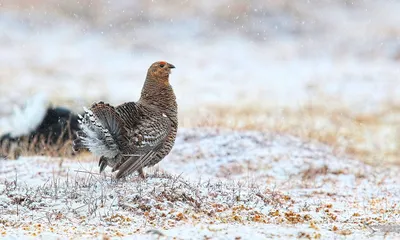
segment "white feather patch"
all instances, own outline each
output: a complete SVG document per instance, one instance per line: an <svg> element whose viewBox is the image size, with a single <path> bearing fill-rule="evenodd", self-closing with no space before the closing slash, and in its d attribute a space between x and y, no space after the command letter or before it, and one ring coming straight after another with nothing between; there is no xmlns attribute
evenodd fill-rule
<svg viewBox="0 0 400 240"><path fill-rule="evenodd" d="M83 144L94 154L98 156L104 156L108 158L114 158L118 153L118 148L111 135L108 129L104 128L102 125L94 115L92 111L85 108L83 109L86 113L81 122L80 125L81 130L85 133L86 137L81 137Z"/></svg>
<svg viewBox="0 0 400 240"><path fill-rule="evenodd" d="M45 93L38 93L26 101L25 105L22 107L14 106L13 113L9 118L5 120L2 127L6 133L10 133L11 137L18 137L29 134L33 131L40 125L44 118L46 114L48 106L48 99Z"/></svg>

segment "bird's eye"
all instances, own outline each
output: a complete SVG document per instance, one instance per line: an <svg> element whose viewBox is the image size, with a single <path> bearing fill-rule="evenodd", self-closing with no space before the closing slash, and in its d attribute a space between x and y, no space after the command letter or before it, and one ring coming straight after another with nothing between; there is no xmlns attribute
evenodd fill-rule
<svg viewBox="0 0 400 240"><path fill-rule="evenodd" d="M163 64L158 65L162 68L166 65L164 64Z"/></svg>

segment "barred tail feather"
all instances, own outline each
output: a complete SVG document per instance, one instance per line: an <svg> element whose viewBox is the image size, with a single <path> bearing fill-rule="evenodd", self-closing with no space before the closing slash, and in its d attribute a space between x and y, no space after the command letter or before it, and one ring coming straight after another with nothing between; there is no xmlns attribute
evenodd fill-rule
<svg viewBox="0 0 400 240"><path fill-rule="evenodd" d="M78 138L74 139L73 144L73 151L77 152L78 151L82 149L87 149L83 143L81 139L81 138L84 134L85 133L81 131L77 131L76 133L77 137Z"/></svg>
<svg viewBox="0 0 400 240"><path fill-rule="evenodd" d="M105 157L110 158L114 158L119 152L117 141L118 136L120 132L118 126L112 118L113 116L109 114L101 114L101 109L95 109L97 114L96 114L91 110L95 107L93 105L90 110L85 108L85 115L79 120L81 131L77 132L78 138L74 142L74 150L78 150L84 148L86 148L96 155Z"/></svg>

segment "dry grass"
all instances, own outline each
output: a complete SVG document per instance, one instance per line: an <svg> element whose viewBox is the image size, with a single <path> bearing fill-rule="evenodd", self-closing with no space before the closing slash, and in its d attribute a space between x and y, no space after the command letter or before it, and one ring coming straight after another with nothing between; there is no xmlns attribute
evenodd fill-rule
<svg viewBox="0 0 400 240"><path fill-rule="evenodd" d="M283 108L263 107L251 105L239 106L210 107L206 112L193 112L182 117L184 126L189 127L197 126L206 127L217 127L241 130L255 130L266 131L289 134L299 137L307 141L318 141L334 147L336 154L348 154L370 164L400 164L400 160L398 156L400 155L399 138L398 130L399 126L400 106L393 103L387 103L378 111L366 113L358 113L353 109L348 108L345 104L331 104L338 101L319 101L319 104L308 104L295 109L291 108ZM196 116L194 119L189 116Z"/></svg>
<svg viewBox="0 0 400 240"><path fill-rule="evenodd" d="M205 182L192 183L178 176L157 173L148 176L146 181L136 181L133 188L131 181L121 182L108 181L88 172L86 175L62 179L55 177L50 181L36 188L31 188L17 184L19 180L5 181L1 193L11 207L2 213L7 214L13 214L14 219L0 220L5 226L18 229L30 230L26 233L36 236L45 231L68 233L72 236L86 234L88 230L96 235L100 235L100 231L95 229L100 225L106 225L110 228L107 232L112 233L112 228L119 232L116 236L129 235L151 231L155 228L162 230L188 223L194 224L205 220L212 223L220 221L226 223L267 223L270 219L281 218L279 213L269 216L261 213L256 209L287 206L291 203L291 198L277 191L269 191L261 190L259 186L243 186L239 183ZM86 229L76 229L76 222L70 219L78 219ZM294 223L294 220L282 218L282 222ZM30 219L30 226L19 219ZM40 213L31 214L32 210L36 212L39 207L41 209ZM47 205L46 200L51 201L53 205ZM123 233L129 231L135 228L135 232ZM60 230L54 227L60 225ZM8 234L5 229L2 234ZM298 215L303 222L303 217ZM44 206L49 208L44 210Z"/></svg>
<svg viewBox="0 0 400 240"><path fill-rule="evenodd" d="M286 238L296 236L303 238L333 238L338 235L367 236L372 228L374 234L396 234L394 226L398 219L398 192L393 191L397 183L394 178L398 168L393 167L391 172L379 167L373 168L358 162L334 157L329 150L317 145L305 143L298 139L276 134L244 133L210 129L182 129L177 144L166 165L162 167L165 172L148 173L145 180L134 176L117 182L108 171L101 176L92 161L84 162L82 158L62 161L52 158L31 158L18 161L3 161L2 174L5 180L0 186L0 205L3 215L0 221L4 226L0 233L6 236L21 232L30 236L39 236L43 233L50 232L70 237L83 236L89 238L98 237L104 234L121 237L158 231L162 235L174 237L182 227L195 229L197 236L203 236L202 226L209 228L223 224L228 228L246 227L252 229L252 234L261 231L268 236L264 228L275 229L272 238ZM220 176L218 167L230 168L234 162L238 163L228 176ZM258 166L254 169L246 162L249 158ZM236 171L236 166L246 168L248 173ZM223 235L225 230L216 230L215 236ZM240 155L237 150L241 145L246 147ZM248 109L248 117L257 112ZM254 147L263 151L250 151ZM210 168L216 171L202 171ZM261 125L266 119L260 118ZM244 125L240 129L250 129ZM284 167L286 171L276 171ZM220 111L226 113L228 108ZM217 159L228 158L222 161Z"/></svg>
<svg viewBox="0 0 400 240"><path fill-rule="evenodd" d="M49 142L42 138L35 137L31 141L27 138L23 138L18 142L10 142L6 141L2 144L0 144L0 156L4 156L8 159L16 159L20 156L34 156L43 155L53 157L62 157L69 158L73 156L74 154L72 150L72 141L71 139L64 141L60 138L57 142L53 144L49 144Z"/></svg>
<svg viewBox="0 0 400 240"><path fill-rule="evenodd" d="M381 111L366 113L358 113L333 99L320 100L318 104L309 104L296 109L288 108L261 107L253 105L209 107L206 113L200 113L196 111L183 113L181 117L181 126L190 127L196 126L219 127L238 129L269 131L292 134L307 140L313 140L322 142L334 147L337 152L350 154L368 163L399 163L399 152L397 126L397 120L400 110L398 105L390 103L385 104ZM308 24L303 24L297 19L310 20L314 17L310 12L309 5L301 1L286 0L280 1L253 1L249 3L229 0L217 2L213 1L193 1L185 2L173 0L167 2L159 1L143 1L112 3L108 1L98 0L85 2L79 1L62 2L53 0L17 1L4 0L0 2L3 12L19 11L24 13L24 17L42 22L41 14L45 11L49 19L65 20L62 16L82 23L85 29L111 28L125 33L139 26L144 26L153 22L160 21L164 22L171 20L178 21L189 16L199 16L213 23L218 23L224 27L234 25L234 29L241 25L247 31L263 32L252 28L252 23L262 20L266 23L275 25L274 16L284 16L289 19L287 31L301 32ZM44 154L51 155L68 152L46 146L40 146ZM353 2L358 6L362 1L349 2L345 1L341 3L313 3L319 5L333 5L338 4L354 8ZM30 155L31 151L29 146L23 146L22 155ZM322 31L322 27L316 27L314 31ZM283 26L279 26L280 31L286 32ZM66 104L64 98L59 105ZM258 11L249 11L256 7ZM66 149L71 145L66 144ZM35 10L38 14L32 14Z"/></svg>
<svg viewBox="0 0 400 240"><path fill-rule="evenodd" d="M348 154L372 165L386 164L400 164L399 154L400 156L398 118L400 114L400 106L394 103L387 103L378 111L366 113L357 112L341 103L332 104L332 100L327 100L305 105L298 108L280 108L256 106L251 104L239 106L209 106L206 111L195 110L183 112L180 117L181 127L202 127L225 128L239 130L253 130L274 132L294 135L304 140L321 142L333 147L337 155ZM30 143L25 140L18 146L12 146L13 155L40 155L72 157L71 141L54 145L48 145L42 140L36 140ZM0 152L6 151L3 147ZM330 103L326 105L322 103Z"/></svg>

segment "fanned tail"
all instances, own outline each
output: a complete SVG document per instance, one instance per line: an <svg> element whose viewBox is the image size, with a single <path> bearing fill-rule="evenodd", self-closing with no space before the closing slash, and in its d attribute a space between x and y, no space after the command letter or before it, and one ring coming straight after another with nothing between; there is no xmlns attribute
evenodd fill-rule
<svg viewBox="0 0 400 240"><path fill-rule="evenodd" d="M79 120L81 131L77 132L77 139L74 141L73 148L76 152L80 149L86 148L96 155L108 158L114 158L119 152L118 142L121 137L124 130L122 121L113 107L103 102L99 102L92 105L93 106L89 109L84 108L85 112L84 117L80 116L80 120Z"/></svg>

